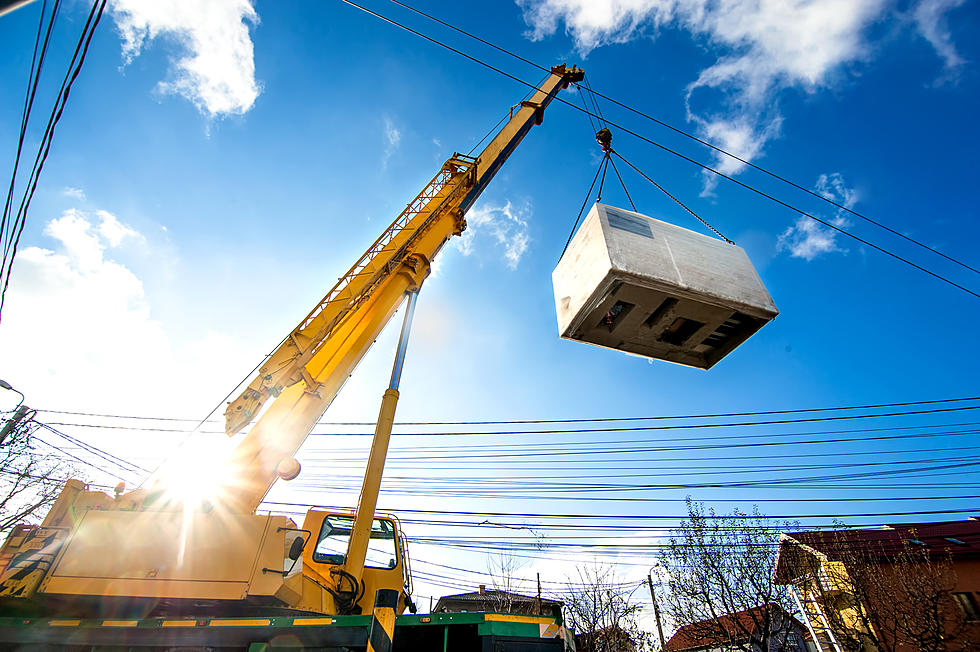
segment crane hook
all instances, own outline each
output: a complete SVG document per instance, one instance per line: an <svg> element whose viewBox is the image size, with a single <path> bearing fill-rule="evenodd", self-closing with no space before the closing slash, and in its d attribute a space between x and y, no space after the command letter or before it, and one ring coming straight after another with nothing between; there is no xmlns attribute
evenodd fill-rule
<svg viewBox="0 0 980 652"><path fill-rule="evenodd" d="M603 128L597 132L595 136L598 143L602 148L603 152L608 153L613 149L611 148L612 136L611 131L607 128Z"/></svg>

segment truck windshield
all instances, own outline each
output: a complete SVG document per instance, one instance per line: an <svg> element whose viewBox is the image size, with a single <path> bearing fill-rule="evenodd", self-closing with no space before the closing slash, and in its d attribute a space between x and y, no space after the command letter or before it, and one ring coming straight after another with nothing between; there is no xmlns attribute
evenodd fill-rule
<svg viewBox="0 0 980 652"><path fill-rule="evenodd" d="M313 560L318 563L342 564L347 551L351 531L354 521L352 516L330 514L325 517L313 555ZM394 523L385 519L374 519L364 567L390 569L396 566L397 559Z"/></svg>

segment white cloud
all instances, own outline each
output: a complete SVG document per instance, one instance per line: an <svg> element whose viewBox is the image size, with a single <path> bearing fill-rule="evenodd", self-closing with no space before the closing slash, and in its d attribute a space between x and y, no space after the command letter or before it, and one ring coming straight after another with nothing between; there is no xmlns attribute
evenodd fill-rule
<svg viewBox="0 0 980 652"><path fill-rule="evenodd" d="M792 257L802 258L809 261L822 254L837 252L846 253L847 250L840 247L837 241L839 233L805 216L801 216L796 222L782 233L777 240L777 251L788 251ZM817 193L848 208L852 208L858 200L857 192L846 185L845 181L839 173L821 174L814 188ZM835 226L843 228L850 225L844 210L838 209L837 214L828 221Z"/></svg>
<svg viewBox="0 0 980 652"><path fill-rule="evenodd" d="M201 112L211 117L245 113L252 107L260 91L255 79L255 68L249 26L258 22L258 16L249 0L114 0L112 4L112 14L123 41L123 54L127 63L140 54L146 42L162 37L169 37L181 46L182 56L172 63L169 80L160 82L158 89L165 93L176 93L191 101Z"/></svg>
<svg viewBox="0 0 980 652"><path fill-rule="evenodd" d="M844 206L849 209L853 208L858 199L858 195L854 189L847 186L843 177L840 173L833 173L829 174L820 174L814 188L817 193L826 198ZM837 216L842 216L843 212L839 208Z"/></svg>
<svg viewBox="0 0 980 652"><path fill-rule="evenodd" d="M536 39L555 33L562 22L582 55L600 46L635 39L668 27L686 30L716 50L717 58L687 86L688 118L697 124L702 135L747 160L759 157L767 141L778 135L782 117L777 103L779 92L794 86L811 92L830 83L834 73L846 64L866 59L870 53L863 35L868 27L883 16L888 0L638 0L517 0ZM727 174L738 173L745 165L718 154L714 165ZM705 190L710 193L713 181L707 181Z"/></svg>
<svg viewBox="0 0 980 652"><path fill-rule="evenodd" d="M496 245L503 249L503 258L509 268L516 269L530 242L528 223L531 211L529 206L515 208L509 200L505 205L483 205L470 210L466 217L467 227L460 238L454 240L456 246L464 256L469 256L476 251L478 241L488 238Z"/></svg>
<svg viewBox="0 0 980 652"><path fill-rule="evenodd" d="M743 160L750 161L760 155L766 142L778 135L783 119L777 115L770 118L764 128L747 116L737 116L729 120L717 117L709 120L700 120L693 116L694 120L700 124L701 132L705 139L719 147L738 156ZM713 167L720 172L732 176L743 170L747 166L739 160L726 156L718 156ZM704 183L702 197L712 194L719 180L717 175L704 169L702 173Z"/></svg>
<svg viewBox="0 0 980 652"><path fill-rule="evenodd" d="M385 147L382 159L382 167L386 168L391 155L396 151L399 146L401 139L401 134L400 130L396 128L392 120L387 116L383 116L384 126Z"/></svg>
<svg viewBox="0 0 980 652"><path fill-rule="evenodd" d="M88 213L72 209L47 222L43 233L55 243L51 248L32 246L21 251L14 267L0 330L0 358L5 376L30 398L31 405L59 409L105 410L120 413L158 414L176 410L181 414L199 414L211 407L217 388L228 387L238 380L226 371L241 365L242 355L227 338L204 334L190 342L176 347L160 322L154 318L142 279L117 259L130 255L145 256L148 245L144 235L106 211Z"/></svg>
<svg viewBox="0 0 980 652"><path fill-rule="evenodd" d="M131 270L109 258L106 254L134 231L103 210L98 224L88 214L75 210L69 210L47 223L43 233L58 243L56 251L32 245L20 253L14 269L4 315L0 354L7 370L36 402L49 397L94 397L113 384L111 377L133 369L134 360L140 360L142 369L151 369L165 361L169 354L169 343L159 324L151 318L142 283ZM23 342L44 342L42 350L23 346ZM102 224L113 238L103 235Z"/></svg>
<svg viewBox="0 0 980 652"><path fill-rule="evenodd" d="M86 197L83 189L67 186L62 191L62 195L75 199L84 201Z"/></svg>
<svg viewBox="0 0 980 652"><path fill-rule="evenodd" d="M130 238L142 241L145 240L142 235L133 229L119 221L115 216L108 212L103 210L97 210L96 214L100 219L98 230L99 234L104 238L109 247L117 247L121 245L124 239Z"/></svg>
<svg viewBox="0 0 980 652"><path fill-rule="evenodd" d="M945 14L950 11L963 5L966 0L922 0L916 7L914 11L914 19L919 32L935 49L938 55L943 59L945 67L949 73L967 62L958 53L953 42L946 20Z"/></svg>

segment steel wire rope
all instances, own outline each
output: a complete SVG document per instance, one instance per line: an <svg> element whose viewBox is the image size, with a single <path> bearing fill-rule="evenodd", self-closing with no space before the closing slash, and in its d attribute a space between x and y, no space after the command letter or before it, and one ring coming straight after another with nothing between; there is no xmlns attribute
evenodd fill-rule
<svg viewBox="0 0 980 652"><path fill-rule="evenodd" d="M623 157L619 152L610 148L610 152L618 157L630 167L653 185L664 194L680 206L686 211L728 244L733 245L735 244L733 240L729 239L692 209L664 188L664 187L640 170L634 165Z"/></svg>
<svg viewBox="0 0 980 652"><path fill-rule="evenodd" d="M591 195L607 157L604 156L597 169L595 175L587 193L584 201L570 232L559 259L563 256L569 245L574 234L576 228L583 214L591 196Z"/></svg>
<svg viewBox="0 0 980 652"><path fill-rule="evenodd" d="M833 224L765 192L722 172L716 168L700 162L620 124L607 120L607 124L613 126L650 144L746 189L859 242L965 292L980 300L980 294L948 278L930 270L908 259L858 236L839 226ZM365 7L350 0L338 0L346 4L440 46L525 86L531 86L530 83L482 60ZM554 100L567 105L578 111L590 112L556 95ZM592 114L596 119L600 116Z"/></svg>
<svg viewBox="0 0 980 652"><path fill-rule="evenodd" d="M586 110L587 119L589 120L590 126L594 134L600 130L596 126L595 122L590 114L589 109L585 95L576 84L576 89L580 91L578 93L582 102L583 106Z"/></svg>
<svg viewBox="0 0 980 652"><path fill-rule="evenodd" d="M596 95L592 88L587 74L583 74L583 83L588 91L592 100L593 106L603 128L607 128L608 124L603 115L596 98Z"/></svg>
<svg viewBox="0 0 980 652"><path fill-rule="evenodd" d="M513 107L511 107L511 110L503 115L484 135L468 152L466 156L471 156L475 150L481 146L504 122L510 118ZM519 104L529 98L535 90L530 88L518 103ZM548 77L545 77L534 87L537 88Z"/></svg>
<svg viewBox="0 0 980 652"><path fill-rule="evenodd" d="M608 154L605 154L603 158L602 168L602 172L599 184L597 191L596 202L600 202L602 198L602 190L604 185L604 181L606 176L606 172L608 168L610 158Z"/></svg>
<svg viewBox="0 0 980 652"><path fill-rule="evenodd" d="M638 212L635 204L632 199L624 181L622 177L619 172L614 160L610 156L610 161L612 164L615 173L620 182L626 196L634 212Z"/></svg>
<svg viewBox="0 0 980 652"><path fill-rule="evenodd" d="M689 139L693 140L719 153L791 186L885 230L897 236L976 273L980 274L980 270L873 219L829 197L820 194L770 170L749 161L693 134L672 125L632 106L595 90L588 84L588 90L592 95L600 97ZM397 0L390 1L424 17L543 71L548 71L548 68L485 39L425 12Z"/></svg>

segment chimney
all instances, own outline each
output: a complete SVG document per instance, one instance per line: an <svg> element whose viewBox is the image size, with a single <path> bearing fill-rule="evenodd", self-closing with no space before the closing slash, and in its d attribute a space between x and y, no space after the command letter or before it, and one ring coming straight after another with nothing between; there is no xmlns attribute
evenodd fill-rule
<svg viewBox="0 0 980 652"><path fill-rule="evenodd" d="M486 589L485 585L479 585L479 593L480 595L484 595L486 591Z"/></svg>

